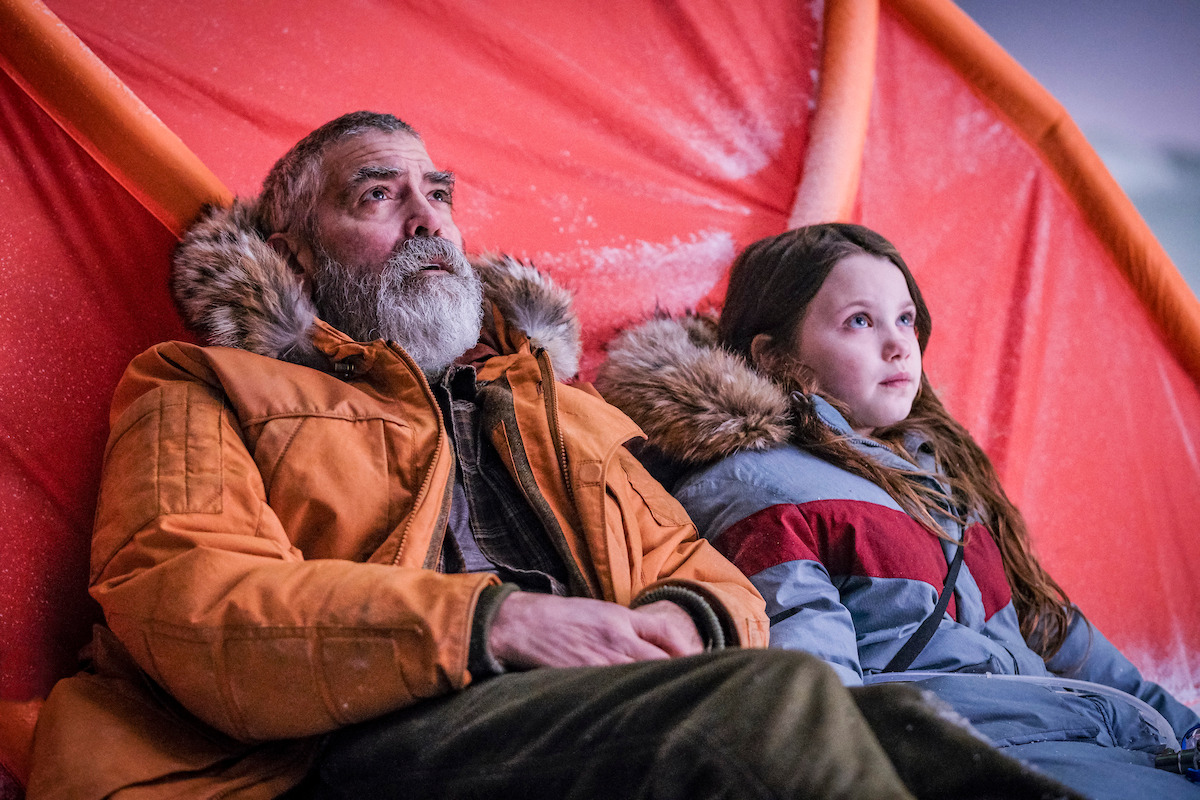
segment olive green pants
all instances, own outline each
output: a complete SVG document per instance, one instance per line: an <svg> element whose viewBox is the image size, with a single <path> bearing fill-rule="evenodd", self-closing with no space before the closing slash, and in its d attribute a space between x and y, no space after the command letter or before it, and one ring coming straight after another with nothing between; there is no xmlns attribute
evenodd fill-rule
<svg viewBox="0 0 1200 800"><path fill-rule="evenodd" d="M504 675L331 735L304 795L322 798L541 798L693 800L700 798L895 798L1047 798L1071 796L1048 780L1032 775L923 703L919 691L897 684L848 691L825 665L806 654L773 650L731 650L714 654L604 668L549 669ZM959 763L953 770L928 753L933 747Z"/></svg>

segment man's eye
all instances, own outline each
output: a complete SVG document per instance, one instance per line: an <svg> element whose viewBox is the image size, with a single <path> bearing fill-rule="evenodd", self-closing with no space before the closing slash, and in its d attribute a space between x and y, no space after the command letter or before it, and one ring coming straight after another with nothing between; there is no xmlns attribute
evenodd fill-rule
<svg viewBox="0 0 1200 800"><path fill-rule="evenodd" d="M381 187L375 187L368 191L367 195L367 199L374 200L383 200L387 198L387 191Z"/></svg>
<svg viewBox="0 0 1200 800"><path fill-rule="evenodd" d="M452 192L449 190L443 189L439 189L433 191L430 195L432 199L448 204L452 204Z"/></svg>

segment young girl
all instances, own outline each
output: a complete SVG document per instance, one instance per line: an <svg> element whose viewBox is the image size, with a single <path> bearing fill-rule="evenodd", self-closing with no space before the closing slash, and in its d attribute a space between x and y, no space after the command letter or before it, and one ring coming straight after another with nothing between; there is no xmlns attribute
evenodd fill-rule
<svg viewBox="0 0 1200 800"><path fill-rule="evenodd" d="M931 316L910 271L891 243L857 224L825 224L796 230L750 245L733 265L724 311L716 328L697 318L652 321L614 341L598 382L602 392L648 432L650 459L706 537L746 573L767 601L772 646L806 650L823 657L848 684L912 677L949 702L998 745L1095 798L1200 797L1200 787L1152 767L1154 753L1178 743L1200 718L1148 680L1082 616L1032 554L1023 518L1002 490L988 456L938 402L920 364L931 330Z"/></svg>

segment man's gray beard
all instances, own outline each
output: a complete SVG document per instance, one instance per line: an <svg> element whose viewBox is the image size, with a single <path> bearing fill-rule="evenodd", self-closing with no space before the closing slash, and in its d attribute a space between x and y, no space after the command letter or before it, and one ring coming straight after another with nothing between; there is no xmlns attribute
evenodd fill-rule
<svg viewBox="0 0 1200 800"><path fill-rule="evenodd" d="M452 242L436 237L416 237L405 241L391 256L381 271L349 267L331 257L318 242L314 247L316 264L313 274L314 300L322 319L358 341L393 340L407 352L428 377L439 375L457 358L477 343L482 317L482 285L461 251ZM440 264L450 275L421 275L422 268L431 263Z"/></svg>

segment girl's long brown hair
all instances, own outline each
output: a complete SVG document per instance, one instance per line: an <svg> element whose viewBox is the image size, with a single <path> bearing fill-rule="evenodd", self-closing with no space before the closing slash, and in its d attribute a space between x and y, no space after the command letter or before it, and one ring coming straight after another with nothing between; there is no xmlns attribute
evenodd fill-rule
<svg viewBox="0 0 1200 800"><path fill-rule="evenodd" d="M809 371L796 365L789 351L806 309L835 265L847 256L864 253L886 259L902 271L916 310L916 331L921 352L925 350L932 328L931 316L913 276L894 246L880 235L863 226L833 222L796 229L752 244L735 260L718 329L721 345L754 363L751 344L760 333L769 336L771 345L754 366L791 391L796 444L884 488L905 510L937 536L946 537L933 515L946 513L944 495L918 478L922 473L883 466L860 451L821 422L806 397L816 386ZM1062 646L1073 613L1066 593L1039 564L1031 550L1025 519L1004 492L990 459L965 428L949 415L922 372L921 385L908 418L873 433L876 439L910 460L916 455L905 450L904 441L912 433L929 443L951 493L950 501L960 519L978 517L998 547L1013 596L1022 635L1043 658L1051 658ZM847 411L835 398L823 395L840 410Z"/></svg>

